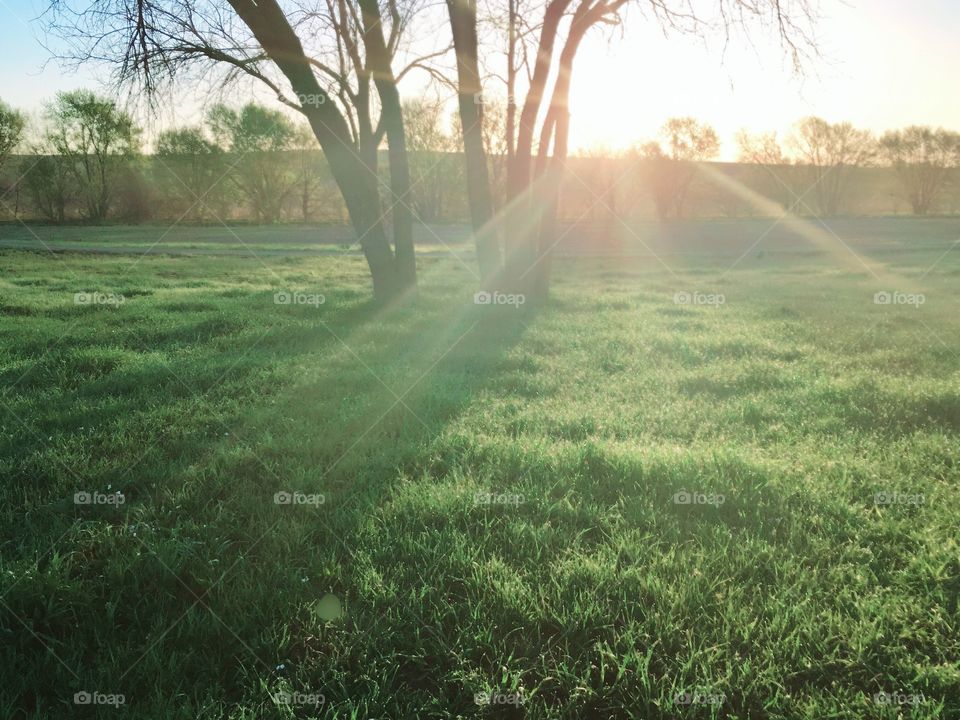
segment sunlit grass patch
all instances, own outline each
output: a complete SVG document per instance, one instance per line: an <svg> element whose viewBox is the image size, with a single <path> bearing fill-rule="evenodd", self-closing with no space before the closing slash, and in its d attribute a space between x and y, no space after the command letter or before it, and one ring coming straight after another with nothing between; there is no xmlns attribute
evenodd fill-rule
<svg viewBox="0 0 960 720"><path fill-rule="evenodd" d="M0 688L0 715L53 717L73 709L72 694L83 688L124 693L127 711L142 717L767 717L954 717L959 711L957 485L960 475L957 316L946 302L906 308L876 306L868 279L803 261L749 266L720 279L722 269L676 267L677 278L641 261L557 260L554 302L540 310L475 307L468 270L451 257L430 258L419 298L411 307L380 311L366 304L369 292L359 258L198 258L46 257L5 252L0 310L0 633L0 663L16 670ZM929 298L950 296L954 259L927 277ZM677 303L673 293L712 290L726 294L716 307ZM75 304L74 292L125 293L123 304ZM273 702L278 691L324 701L294 709ZM280 292L324 295L323 303L277 303ZM917 705L877 704L877 693L924 698Z"/></svg>

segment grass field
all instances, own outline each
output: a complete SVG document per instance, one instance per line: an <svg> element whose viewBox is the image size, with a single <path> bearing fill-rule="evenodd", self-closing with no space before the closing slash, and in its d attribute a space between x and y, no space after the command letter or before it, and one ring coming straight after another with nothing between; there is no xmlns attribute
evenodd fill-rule
<svg viewBox="0 0 960 720"><path fill-rule="evenodd" d="M552 304L542 309L474 306L473 262L438 253L421 261L421 298L410 308L376 311L360 257L126 256L0 252L0 648L2 717L271 718L960 718L960 370L959 251L907 222L893 244L863 243L818 229L803 252L730 254L557 259ZM875 304L876 292L923 293L922 304ZM276 304L277 292L323 294L323 304ZM101 694L88 706L74 703L83 692Z"/></svg>

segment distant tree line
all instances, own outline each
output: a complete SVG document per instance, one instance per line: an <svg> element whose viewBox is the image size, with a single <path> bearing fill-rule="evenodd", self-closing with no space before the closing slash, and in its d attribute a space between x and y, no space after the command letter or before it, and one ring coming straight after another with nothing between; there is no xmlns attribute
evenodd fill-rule
<svg viewBox="0 0 960 720"><path fill-rule="evenodd" d="M343 220L335 188L323 187L330 177L310 132L280 112L251 103L237 109L216 104L200 125L166 130L157 136L153 154L143 154L142 132L128 113L111 101L86 90L59 93L32 125L23 114L0 103L0 176L11 178L2 190L6 213L59 222L75 220L99 223L110 220L144 221L152 218L203 221L240 216L262 224L287 219L313 219L318 205L332 204L335 219ZM15 152L19 158L15 167L6 168Z"/></svg>
<svg viewBox="0 0 960 720"><path fill-rule="evenodd" d="M162 221L214 222L237 218L259 223L286 221L347 221L347 210L323 153L317 147L312 131L283 113L251 102L237 109L220 104L211 108L199 125L164 130L154 139L152 154L143 153L143 133L130 116L114 102L87 91L60 92L35 122L0 101L0 176L3 214L57 222ZM898 181L900 195L915 216L943 210L945 192L960 189L960 134L939 128L913 126L875 136L848 123L830 123L818 117L804 118L781 144L775 133L737 133L738 164L716 164L721 142L714 128L691 117L668 119L658 139L642 143L624 154L606 153L568 161L576 181L566 177L559 190L560 218L566 220L633 214L645 200L658 217L666 219L717 214L730 216L775 214L781 212L832 216L852 211L851 192L864 184L864 169L883 168ZM459 112L449 112L439 100L415 98L402 103L410 179L408 210L420 222L467 221L470 214ZM507 202L507 105L486 100L483 140L494 212ZM590 204L601 212L581 213L576 207Z"/></svg>
<svg viewBox="0 0 960 720"><path fill-rule="evenodd" d="M786 143L789 155L773 133L752 134L742 130L736 137L739 150L738 161L757 168L760 180L751 184L768 187L762 198L742 182L729 181L720 191L759 205L771 197L782 209L801 214L834 216L845 212L853 174L860 168L892 167L914 215L928 215L950 184L957 185L960 162L960 132L925 126L914 126L887 132L878 137L847 122L831 123L819 117L807 117L800 121ZM683 217L693 181L704 168L703 162L714 160L719 153L719 140L713 128L691 117L669 119L661 129L661 142L651 141L639 147L633 155L647 160L643 181L654 200L660 218ZM723 178L710 178L723 184Z"/></svg>

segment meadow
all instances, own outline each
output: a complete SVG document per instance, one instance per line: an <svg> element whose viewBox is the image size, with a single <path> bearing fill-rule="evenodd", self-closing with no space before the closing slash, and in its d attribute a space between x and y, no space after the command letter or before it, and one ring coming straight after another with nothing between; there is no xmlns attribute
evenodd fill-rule
<svg viewBox="0 0 960 720"><path fill-rule="evenodd" d="M960 316L957 311L960 223L948 220L872 220L846 225L804 221L790 234L741 221L679 225L649 237L631 233L621 254L568 253L556 259L552 302L543 308L475 305L475 264L466 245L424 248L419 299L399 309L374 309L362 258L355 254L116 254L0 250L0 645L1 717L275 718L960 718L960 445ZM24 228L8 225L0 236L20 238Z"/></svg>

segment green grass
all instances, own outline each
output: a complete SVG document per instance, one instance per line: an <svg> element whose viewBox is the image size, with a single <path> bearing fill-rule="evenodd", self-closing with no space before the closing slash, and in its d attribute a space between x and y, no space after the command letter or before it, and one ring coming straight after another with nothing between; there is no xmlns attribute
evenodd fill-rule
<svg viewBox="0 0 960 720"><path fill-rule="evenodd" d="M960 453L960 315L955 311L960 254L951 252L924 276L942 249L917 252L873 256L884 280L828 255L750 256L727 275L730 259L670 259L672 273L651 258L557 260L553 303L541 310L474 307L469 270L450 257L423 260L421 297L413 306L382 313L372 308L363 262L357 257L285 258L144 257L0 253L0 646L0 717L329 718L960 718L960 556L958 552ZM927 294L920 307L873 305L873 292L896 289ZM73 694L82 690L124 694L124 708L74 706ZM324 294L322 307L276 305L272 296L281 289ZM720 308L675 305L674 292L724 293ZM119 491L123 505L76 505L73 493ZM120 306L75 305L74 292L124 294ZM675 492L722 493L721 505L675 505ZM280 691L323 695L323 705L282 705L271 697ZM320 505L277 505L279 490L324 495ZM877 705L878 692L924 696L917 705ZM710 694L720 703L678 706L673 698L684 691ZM922 495L922 502L877 505L876 492ZM522 699L522 704L476 705L476 692ZM477 493L501 493L509 503L477 504Z"/></svg>

